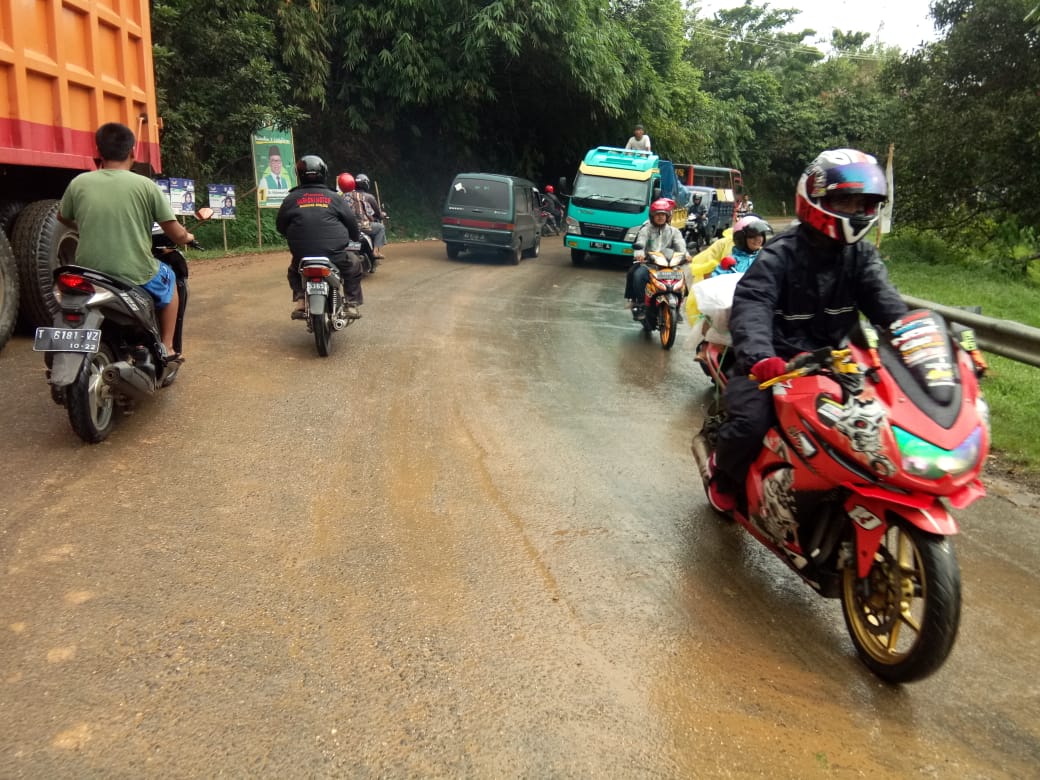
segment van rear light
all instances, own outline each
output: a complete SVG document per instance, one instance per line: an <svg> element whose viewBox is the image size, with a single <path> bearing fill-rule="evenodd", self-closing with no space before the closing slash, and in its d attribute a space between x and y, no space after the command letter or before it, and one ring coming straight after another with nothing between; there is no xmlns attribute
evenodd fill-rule
<svg viewBox="0 0 1040 780"><path fill-rule="evenodd" d="M56 282L61 289L67 292L90 295L95 293L95 289L92 283L86 278L79 274L66 272L58 275Z"/></svg>
<svg viewBox="0 0 1040 780"><path fill-rule="evenodd" d="M328 277L332 270L326 266L308 266L303 268L303 274L306 278L313 279L318 279Z"/></svg>

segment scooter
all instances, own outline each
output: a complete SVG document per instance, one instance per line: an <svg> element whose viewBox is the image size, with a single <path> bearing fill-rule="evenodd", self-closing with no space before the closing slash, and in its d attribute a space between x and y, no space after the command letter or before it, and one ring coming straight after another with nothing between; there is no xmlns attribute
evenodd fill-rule
<svg viewBox="0 0 1040 780"><path fill-rule="evenodd" d="M861 323L843 344L800 355L788 363L786 373L759 386L773 394L777 418L749 472L732 518L823 596L840 599L847 628L860 660L877 676L893 684L918 680L936 671L948 657L957 634L961 607L961 575L950 539L960 528L945 506L964 508L986 494L980 476L990 443L988 410L977 381L986 368L969 329L948 330L939 314L918 309L893 325L890 338L880 339L872 327ZM706 487L710 475L709 464L726 411L723 400L710 402L703 429L694 437L693 452ZM727 381L724 371L714 377L721 386Z"/></svg>
<svg viewBox="0 0 1040 780"><path fill-rule="evenodd" d="M170 265L175 274L179 300L174 341L175 355L170 356L162 342L153 297L143 288L95 270L74 265L61 265L54 270L54 293L59 305L52 327L40 327L35 331L34 350L44 352L51 395L55 403L66 408L72 429L86 443L98 443L106 439L114 427L117 407L129 414L138 402L150 398L173 383L182 365L181 352L184 314L188 299L188 266L183 254L157 227L153 232L153 255ZM212 215L212 209L205 208L196 213L201 222Z"/></svg>
<svg viewBox="0 0 1040 780"><path fill-rule="evenodd" d="M307 331L313 334L318 355L326 358L330 353L332 332L342 330L352 323L355 319L346 315L346 298L340 271L329 258L318 256L301 257L299 271L303 284L305 296L304 320L307 324Z"/></svg>
<svg viewBox="0 0 1040 780"><path fill-rule="evenodd" d="M655 330L660 332L660 343L665 350L670 349L675 342L678 322L682 320L682 308L689 291L686 276L683 267L691 261L686 253L675 254L670 248L662 252L648 252L644 262L650 273L645 290L643 328L647 336Z"/></svg>

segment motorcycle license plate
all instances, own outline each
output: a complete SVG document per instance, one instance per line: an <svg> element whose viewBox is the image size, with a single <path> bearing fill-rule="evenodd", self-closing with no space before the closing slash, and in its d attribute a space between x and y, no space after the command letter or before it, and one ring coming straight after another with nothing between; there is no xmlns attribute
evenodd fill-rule
<svg viewBox="0 0 1040 780"><path fill-rule="evenodd" d="M327 289L326 284L322 282L307 282L307 293L325 293Z"/></svg>
<svg viewBox="0 0 1040 780"><path fill-rule="evenodd" d="M596 242L594 241L589 244L590 248L595 249L611 249L611 244L606 242Z"/></svg>
<svg viewBox="0 0 1040 780"><path fill-rule="evenodd" d="M95 353L99 350L101 331L96 329L67 329L40 327L36 329L33 347L34 351L51 351Z"/></svg>
<svg viewBox="0 0 1040 780"><path fill-rule="evenodd" d="M656 274L657 279L661 281L677 281L682 278L682 272L678 271L658 271Z"/></svg>

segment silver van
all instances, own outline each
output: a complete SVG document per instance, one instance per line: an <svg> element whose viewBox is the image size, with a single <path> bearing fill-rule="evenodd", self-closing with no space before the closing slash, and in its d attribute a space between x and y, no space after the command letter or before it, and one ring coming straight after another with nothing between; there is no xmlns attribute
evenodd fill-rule
<svg viewBox="0 0 1040 780"><path fill-rule="evenodd" d="M454 260L464 251L490 251L502 254L513 264L519 264L522 257L537 257L540 252L542 221L534 184L529 180L507 175L479 173L466 173L455 176L445 200L442 215L442 238L446 245L447 256Z"/></svg>

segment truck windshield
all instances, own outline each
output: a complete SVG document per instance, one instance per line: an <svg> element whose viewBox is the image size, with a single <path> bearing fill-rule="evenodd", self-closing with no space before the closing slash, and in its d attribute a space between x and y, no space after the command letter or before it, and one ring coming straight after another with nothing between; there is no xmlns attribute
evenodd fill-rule
<svg viewBox="0 0 1040 780"><path fill-rule="evenodd" d="M571 202L578 206L625 213L639 213L646 208L648 200L649 181L605 177L578 173L575 182Z"/></svg>

